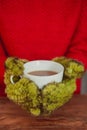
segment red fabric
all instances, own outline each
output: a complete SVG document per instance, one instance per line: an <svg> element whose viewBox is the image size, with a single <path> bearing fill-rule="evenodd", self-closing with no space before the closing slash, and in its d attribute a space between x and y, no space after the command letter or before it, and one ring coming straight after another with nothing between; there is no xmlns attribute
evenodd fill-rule
<svg viewBox="0 0 87 130"><path fill-rule="evenodd" d="M85 65L85 68L87 68L87 0L35 0L1 0L0 12L0 29L1 37L3 41L3 45L6 52L7 52L8 56L15 56L31 60L42 59L51 59L55 57L61 56L65 56L70 57L76 59L81 62ZM3 47L0 47L1 48L0 63L0 67L2 71L3 64L5 57L4 51L2 52ZM1 70L0 72L0 77L1 75L0 82L0 86L2 84L3 74ZM0 94L3 93L4 91L4 86L3 88L3 92L1 90Z"/></svg>
<svg viewBox="0 0 87 130"><path fill-rule="evenodd" d="M75 92L75 94L79 94L80 93L81 85L81 79L78 79L76 80L77 88Z"/></svg>
<svg viewBox="0 0 87 130"><path fill-rule="evenodd" d="M1 41L0 44L0 96L5 96L4 90L5 88L5 86L3 82L4 78L4 71L5 67L4 69L4 63L6 59L6 58L5 54L1 45Z"/></svg>

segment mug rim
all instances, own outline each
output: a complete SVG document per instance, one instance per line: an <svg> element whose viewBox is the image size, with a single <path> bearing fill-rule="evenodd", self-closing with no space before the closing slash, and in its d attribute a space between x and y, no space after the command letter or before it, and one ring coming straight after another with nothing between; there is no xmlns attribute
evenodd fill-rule
<svg viewBox="0 0 87 130"><path fill-rule="evenodd" d="M24 74L27 74L25 75L33 77L44 78L53 77L57 75L58 75L64 71L64 66L61 64L57 62L49 60L32 60L34 61L30 61L24 64ZM25 72L26 67L28 64L37 63L38 64L39 63L43 63L46 62L48 63L57 65L57 68L58 66L61 70L62 71L58 71L56 74L52 75L43 76L33 75L28 73L29 71ZM44 68L43 70L41 69L36 70L38 69L32 71L41 71L40 70L44 71ZM50 70L47 69L47 71L52 71L54 71L50 69ZM55 69L54 72L56 72ZM45 70L46 70L46 69L45 68ZM31 72L31 71L30 71L30 72Z"/></svg>

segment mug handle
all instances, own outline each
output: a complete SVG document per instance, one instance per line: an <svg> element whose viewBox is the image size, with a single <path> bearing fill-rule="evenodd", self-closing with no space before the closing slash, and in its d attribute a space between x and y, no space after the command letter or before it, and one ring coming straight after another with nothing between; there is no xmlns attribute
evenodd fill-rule
<svg viewBox="0 0 87 130"><path fill-rule="evenodd" d="M14 80L13 82L14 75L11 75L10 78L10 82L13 84L15 84ZM22 78L21 74L19 77Z"/></svg>

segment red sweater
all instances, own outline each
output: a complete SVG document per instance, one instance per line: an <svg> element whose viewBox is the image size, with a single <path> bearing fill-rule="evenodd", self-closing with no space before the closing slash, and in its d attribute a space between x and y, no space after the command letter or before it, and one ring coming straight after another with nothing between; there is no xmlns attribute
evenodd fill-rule
<svg viewBox="0 0 87 130"><path fill-rule="evenodd" d="M84 64L87 69L87 0L0 0L0 33L1 37L0 48L0 96L4 96L4 90L5 86L3 82L4 66L4 62L7 56L15 56L31 60L42 59L51 59L55 57L61 56L65 56L70 57L76 59ZM77 89L78 93L81 89Z"/></svg>

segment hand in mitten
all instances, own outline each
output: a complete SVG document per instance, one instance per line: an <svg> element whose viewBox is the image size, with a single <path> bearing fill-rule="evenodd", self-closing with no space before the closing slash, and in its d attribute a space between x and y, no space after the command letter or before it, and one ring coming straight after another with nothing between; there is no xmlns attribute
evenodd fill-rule
<svg viewBox="0 0 87 130"><path fill-rule="evenodd" d="M23 108L27 110L29 112L36 116L38 116L40 113L40 92L38 88L34 82L26 78L22 77L19 76L23 74L23 70L24 70L23 64L27 62L27 60L15 58L14 57L10 57L6 60L5 65L5 67L6 69L4 77L4 81L6 85L6 87L5 91L7 95L8 98L18 104ZM11 81L11 76L12 78L13 81Z"/></svg>
<svg viewBox="0 0 87 130"><path fill-rule="evenodd" d="M74 79L78 78L81 78L84 73L84 65L81 63L73 59L64 57L57 57L53 59L53 61L61 63L64 67L65 69L64 74L64 78L71 78L69 79L76 78Z"/></svg>

